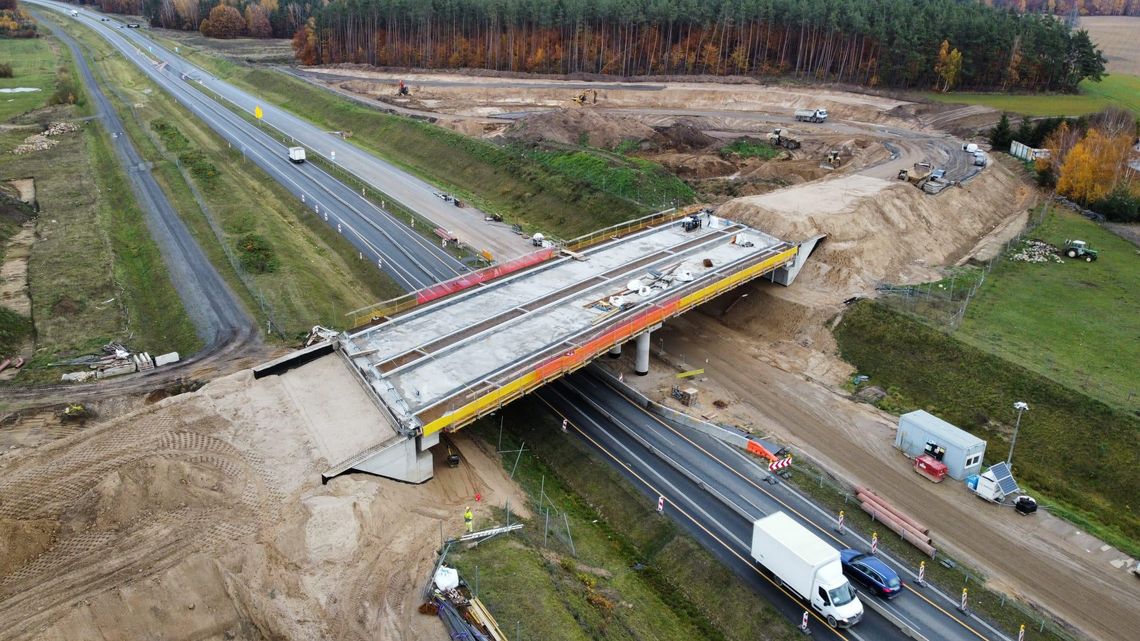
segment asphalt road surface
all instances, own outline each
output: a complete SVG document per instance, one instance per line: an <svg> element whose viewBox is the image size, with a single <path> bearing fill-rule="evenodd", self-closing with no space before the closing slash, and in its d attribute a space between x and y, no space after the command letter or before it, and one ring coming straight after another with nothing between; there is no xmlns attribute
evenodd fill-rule
<svg viewBox="0 0 1140 641"><path fill-rule="evenodd" d="M190 75L180 72L173 64L154 61L122 35L133 34L135 30L114 28L117 22L101 22L97 14L80 10L78 19L108 41L163 89L279 183L305 203L312 212L342 234L359 250L361 255L373 261L403 289L412 291L467 272L465 266L442 249L363 197L354 189L340 182L312 163L292 164L287 159L287 144L232 111L195 85ZM32 0L37 3L56 8L62 6L57 3ZM147 48L149 41L144 39L139 45Z"/></svg>
<svg viewBox="0 0 1140 641"><path fill-rule="evenodd" d="M757 569L749 555L752 521L782 509L837 548L850 547L867 551L870 543L849 532L841 536L834 532L832 517L785 484L769 485L763 481L768 474L739 452L707 436L684 430L650 415L587 369L550 385L537 393L553 410L562 416L652 501L659 495L667 498L666 512L723 562L731 567L797 626L804 609L803 604ZM890 602L859 591L865 606L864 620L849 630L832 631L816 616L810 625L816 637L876 640L909 638L882 614L866 606L870 602L926 639L1006 641L1007 637L975 617L956 612L954 599L931 588L916 587L911 570L898 564L888 556L880 555L904 577L906 592Z"/></svg>
<svg viewBox="0 0 1140 641"><path fill-rule="evenodd" d="M126 171L131 188L146 218L146 223L160 250L174 286L204 345L204 351L209 352L229 343L244 341L257 334L253 320L197 244L152 174L148 163L144 161L126 135L121 120L105 94L100 88L76 41L52 22L39 17L39 21L68 47L94 104L97 116L104 128L111 136L111 142L119 161Z"/></svg>
<svg viewBox="0 0 1140 641"><path fill-rule="evenodd" d="M335 133L323 130L310 122L216 78L150 39L138 29L116 29L121 23L116 21L100 22L98 13L79 9L79 17L122 50L121 41L128 41L168 64L162 75L177 77L182 74L195 79L212 92L246 113L252 114L256 106L262 107L264 125L278 132L277 139L284 137L327 159L389 197L455 235L463 242L479 251L489 251L497 262L526 254L532 248L506 225L485 223L483 212L471 207L458 208L436 196L439 190L421 179L358 148ZM76 7L44 0L31 1L69 12ZM138 63L139 57L128 54L130 58Z"/></svg>

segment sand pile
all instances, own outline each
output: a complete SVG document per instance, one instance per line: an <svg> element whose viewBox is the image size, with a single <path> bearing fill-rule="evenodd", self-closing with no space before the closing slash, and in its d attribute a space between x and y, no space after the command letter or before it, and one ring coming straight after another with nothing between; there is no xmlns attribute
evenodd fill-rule
<svg viewBox="0 0 1140 641"><path fill-rule="evenodd" d="M315 436L321 414L296 406L297 391L284 381L294 373L254 381L248 371L213 381L198 391L171 398L36 449L23 450L0 457L0 625L6 639L123 639L158 638L297 639L443 638L438 619L418 615L419 593L431 570L441 530L451 537L462 529L462 508L470 503L480 525L490 523L490 509L510 498L513 512L522 509L524 500L493 456L459 433L454 439L464 462L454 470L439 462L434 480L415 486L363 475L342 476L322 485L318 474L330 464Z"/></svg>
<svg viewBox="0 0 1140 641"><path fill-rule="evenodd" d="M987 245L978 239L1017 228L1008 222L1024 220L1024 210L1030 204L1033 192L1008 170L996 164L962 188L949 189L932 197L909 185L856 174L804 184L763 195L735 199L721 206L720 213L794 242L820 234L828 235L802 270L793 288L758 286L722 317L712 313L721 323L764 346L770 364L836 384L849 373L849 367L835 356L829 325L844 308L843 301L858 296L873 296L879 282L915 282L938 278L937 266L952 264Z"/></svg>
<svg viewBox="0 0 1140 641"><path fill-rule="evenodd" d="M586 144L591 147L611 149L626 140L641 141L649 140L658 141L660 136L650 127L632 119L610 115L603 115L587 107L557 110L530 115L520 119L508 127L503 134L507 139L532 143L548 141L572 145Z"/></svg>

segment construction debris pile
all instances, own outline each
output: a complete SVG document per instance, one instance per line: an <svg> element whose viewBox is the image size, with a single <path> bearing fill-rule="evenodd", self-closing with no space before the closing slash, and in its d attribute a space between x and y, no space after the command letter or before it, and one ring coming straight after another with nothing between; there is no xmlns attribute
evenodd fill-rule
<svg viewBox="0 0 1140 641"><path fill-rule="evenodd" d="M20 155L38 151L44 151L58 144L58 141L51 140L51 137L80 130L78 126L68 122L56 122L50 124L47 129L40 133L29 136L24 139L23 143L15 147L12 152L13 154Z"/></svg>
<svg viewBox="0 0 1140 641"><path fill-rule="evenodd" d="M154 357L147 352L133 353L121 344L110 343L102 347L102 354L86 355L52 365L59 366L71 366L86 365L89 370L65 373L61 378L64 382L82 382L92 379L102 379L132 373L149 371L157 367L178 362L180 357L177 351Z"/></svg>
<svg viewBox="0 0 1140 641"><path fill-rule="evenodd" d="M468 586L459 579L458 571L442 564L434 576L434 588L431 600L420 607L420 612L429 615L438 615L447 629L451 639L468 639L478 641L505 641L506 637L499 628L495 620L483 604L471 592Z"/></svg>
<svg viewBox="0 0 1140 641"><path fill-rule="evenodd" d="M1060 258L1058 248L1048 243L1038 240L1028 240L1014 253L1008 258L1012 261L1035 263L1043 263L1050 262L1063 263L1064 261Z"/></svg>

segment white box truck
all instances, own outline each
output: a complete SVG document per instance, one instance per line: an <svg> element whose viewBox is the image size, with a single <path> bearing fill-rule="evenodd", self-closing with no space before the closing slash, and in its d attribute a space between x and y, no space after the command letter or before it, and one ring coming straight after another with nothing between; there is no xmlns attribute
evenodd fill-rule
<svg viewBox="0 0 1140 641"><path fill-rule="evenodd" d="M851 585L843 574L838 551L783 512L777 512L754 522L751 554L755 560L827 620L831 627L851 627L863 617L863 607Z"/></svg>
<svg viewBox="0 0 1140 641"><path fill-rule="evenodd" d="M290 147L288 150L288 157L293 163L298 164L305 162L306 156L304 147Z"/></svg>
<svg viewBox="0 0 1140 641"><path fill-rule="evenodd" d="M796 110L794 114L797 121L821 123L825 122L828 116L827 109L804 109Z"/></svg>

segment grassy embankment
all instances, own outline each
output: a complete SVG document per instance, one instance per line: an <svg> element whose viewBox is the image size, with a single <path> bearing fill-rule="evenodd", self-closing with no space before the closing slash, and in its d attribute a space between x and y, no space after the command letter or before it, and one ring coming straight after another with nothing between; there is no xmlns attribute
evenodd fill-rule
<svg viewBox="0 0 1140 641"><path fill-rule="evenodd" d="M41 366L68 355L89 352L111 340L124 342L133 348L158 353L173 350L191 354L200 344L166 273L166 269L111 148L107 134L95 123L84 124L82 131L55 137L59 144L47 150L17 156L6 152L50 122L72 119L88 113L80 93L77 104L43 108L53 95L60 66L75 83L79 77L65 48L48 35L31 42L22 40L0 40L0 59L13 48L21 51L13 86L41 86L45 90L22 96L36 96L36 102L2 103L9 125L30 125L0 132L0 176L35 179L40 210L36 240L29 257L28 284L31 296L35 355L17 382L54 381L59 372ZM11 118L16 108L22 115Z"/></svg>
<svg viewBox="0 0 1140 641"><path fill-rule="evenodd" d="M501 213L508 222L568 238L668 206L675 197L681 203L692 201L692 190L656 164L618 154L584 148L539 154L520 146L500 146L424 122L382 113L274 70L246 67L201 48L179 44L183 55L215 75L329 130L351 131L353 143L487 211ZM156 39L171 47L176 43L160 36Z"/></svg>
<svg viewBox="0 0 1140 641"><path fill-rule="evenodd" d="M1081 82L1079 94L1015 94L993 93L948 93L924 92L919 97L938 102L956 104L978 104L1013 113L1031 116L1077 116L1096 112L1111 106L1119 107L1140 115L1140 76L1125 74L1110 74L1099 83L1088 81Z"/></svg>
<svg viewBox="0 0 1140 641"><path fill-rule="evenodd" d="M59 55L54 49L59 45L49 38L19 39L5 38L0 40L0 61L10 64L13 69L13 78L0 78L0 88L33 88L39 90L32 92L10 93L0 93L0 122L6 122L13 117L31 110L44 106L53 91L56 72L59 65Z"/></svg>
<svg viewBox="0 0 1140 641"><path fill-rule="evenodd" d="M290 340L316 324L337 327L344 326L344 311L402 293L388 277L378 272L371 260L359 260L357 250L342 236L314 216L300 202L178 104L93 33L72 27L72 31L95 55L97 71L116 89L113 98L129 134L142 155L154 163L155 175L201 247L263 327L267 318ZM224 241L248 274L245 286L221 245ZM251 237L260 238L260 250L253 256L243 249ZM213 217L221 231L221 243L211 227L207 216ZM256 258L268 258L269 268L263 270L255 266ZM207 209L198 204L191 183L201 197Z"/></svg>
<svg viewBox="0 0 1140 641"><path fill-rule="evenodd" d="M474 584L475 566L479 567L479 594L512 639L517 620L524 639L656 640L721 639L730 640L793 639L798 633L738 577L668 520L655 513L655 507L579 439L562 437L557 421L535 397L527 397L506 408L503 450L517 449L524 440L526 448L514 476L528 494L533 513L542 489L555 507L566 511L577 557L572 556L559 518L561 538L552 532L544 549L544 518L535 514L522 530L450 556L468 582ZM486 420L471 428L493 449L498 438L498 420ZM504 455L503 464L509 471L515 464L515 455ZM558 514L552 511L551 531Z"/></svg>
<svg viewBox="0 0 1140 641"><path fill-rule="evenodd" d="M1013 464L1019 481L1048 497L1052 511L1135 556L1140 553L1140 515L1135 498L1140 490L1140 470L1130 462L1140 444L1140 419L1136 409L1140 391L1140 342L1140 261L1133 245L1092 222L1066 211L1054 209L1031 235L1059 247L1066 238L1082 238L1103 251L1098 262L1031 263L1002 260L985 279L957 331L950 336L923 324L920 317L888 311L881 305L865 305L849 312L836 333L843 355L890 393L882 406L892 411L926 408L990 441L988 463L1005 457L1015 415L1010 405L1016 400L1026 400L1032 409L1024 416Z"/></svg>

